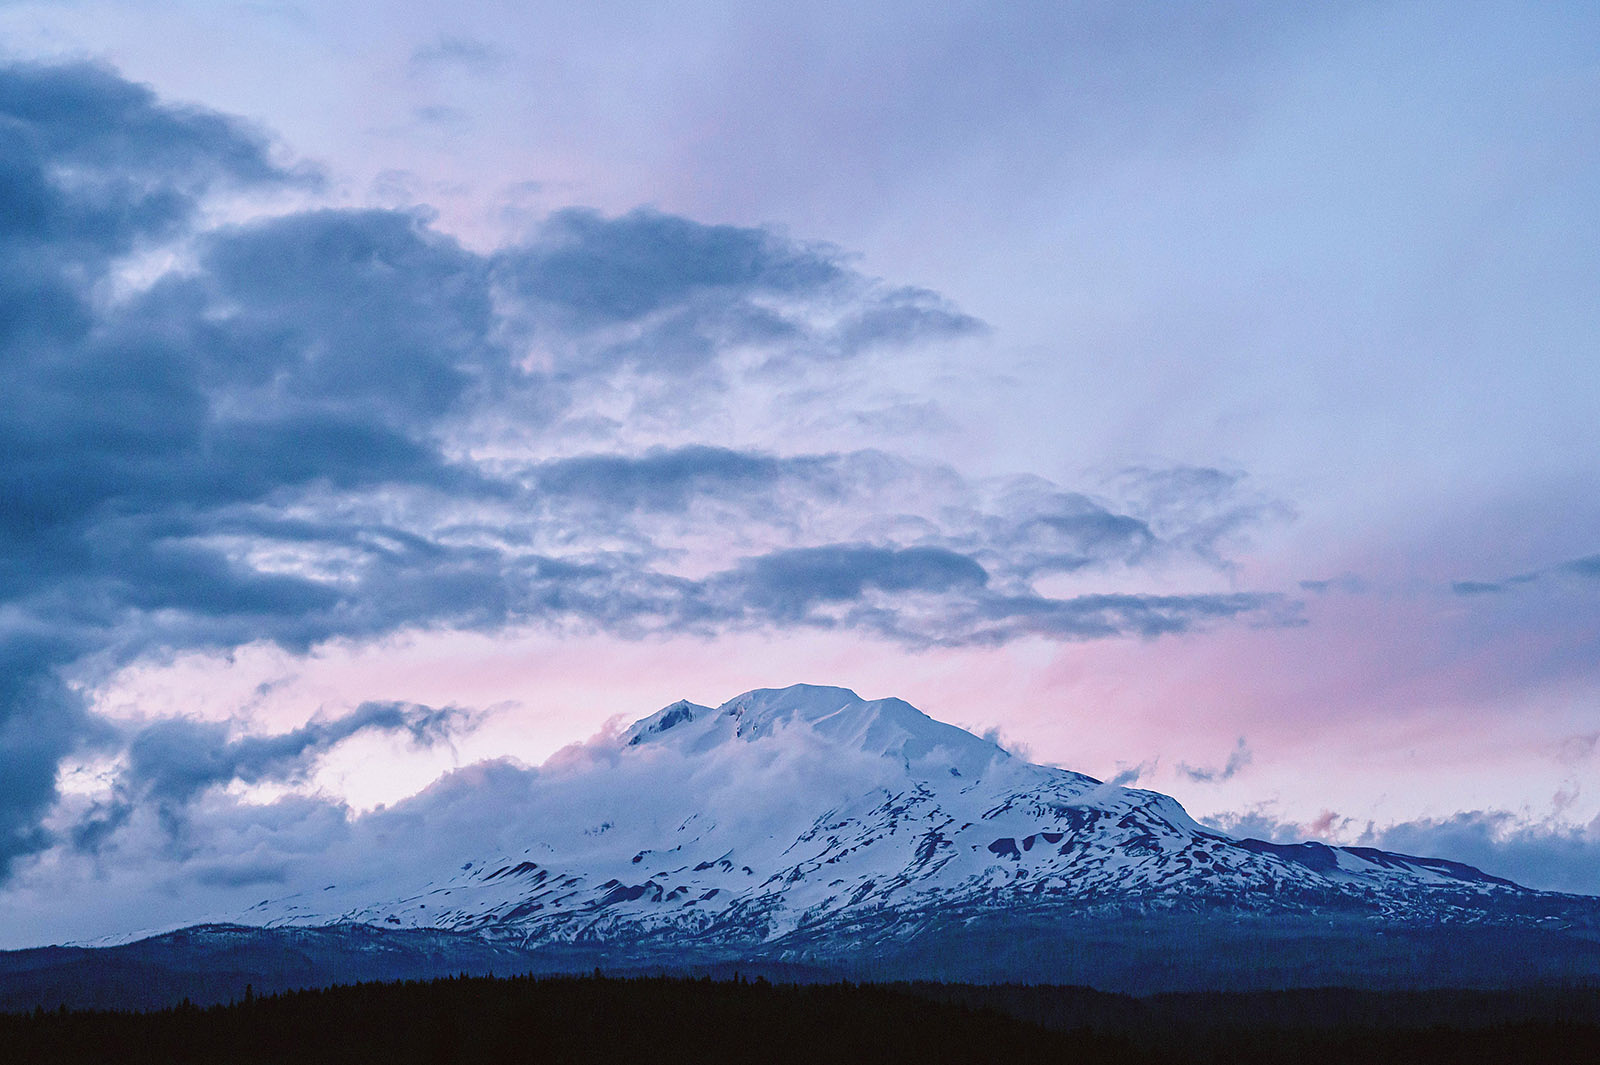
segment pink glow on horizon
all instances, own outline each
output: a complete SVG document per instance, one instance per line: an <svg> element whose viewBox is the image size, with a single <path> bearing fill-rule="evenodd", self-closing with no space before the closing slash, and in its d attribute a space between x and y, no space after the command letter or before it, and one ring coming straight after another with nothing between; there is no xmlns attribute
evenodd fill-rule
<svg viewBox="0 0 1600 1065"><path fill-rule="evenodd" d="M135 665L106 688L101 705L122 715L152 699L156 713L172 713L174 693L212 692L215 698L183 712L242 721L252 730L281 731L370 699L464 706L487 712L479 728L456 739L452 752L410 750L394 737L359 737L329 755L315 782L361 807L403 799L452 766L505 755L535 765L565 745L588 738L615 717L629 722L679 698L715 705L745 690L802 682L846 685L867 697L901 696L933 716L979 732L997 730L1001 742L1024 756L1106 778L1143 763L1139 784L1173 793L1198 816L1263 805L1308 823L1331 810L1359 819L1401 820L1472 808L1519 808L1530 794L1558 795L1583 767L1560 757L1565 740L1583 731L1582 700L1523 695L1524 713L1506 715L1507 696L1477 684L1497 667L1476 662L1458 671L1445 653L1400 659L1393 651L1410 621L1396 606L1353 597L1314 604L1314 616L1336 615L1336 623L1290 628L1221 630L1199 637L1112 640L1062 645L1030 640L999 648L934 649L915 653L846 633L742 634L633 641L600 635L414 633L368 644L332 643L301 660L258 645L224 658L188 656L168 665ZM1220 767L1241 737L1254 759L1232 779L1203 782L1186 777L1179 766ZM1578 821L1595 815L1600 797L1578 790L1563 812Z"/></svg>

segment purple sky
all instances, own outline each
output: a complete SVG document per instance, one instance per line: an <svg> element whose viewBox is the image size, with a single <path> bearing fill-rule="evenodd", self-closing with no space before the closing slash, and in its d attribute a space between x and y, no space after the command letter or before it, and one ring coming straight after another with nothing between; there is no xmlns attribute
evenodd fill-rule
<svg viewBox="0 0 1600 1065"><path fill-rule="evenodd" d="M456 768L505 755L533 765L617 717L804 680L897 697L1049 762L1175 794L1197 818L1244 833L1378 845L1465 860L1538 886L1600 893L1600 22L1592 4L1008 4L690 4L94 2L0 2L0 493L0 947L110 933L271 894L321 840Z"/></svg>

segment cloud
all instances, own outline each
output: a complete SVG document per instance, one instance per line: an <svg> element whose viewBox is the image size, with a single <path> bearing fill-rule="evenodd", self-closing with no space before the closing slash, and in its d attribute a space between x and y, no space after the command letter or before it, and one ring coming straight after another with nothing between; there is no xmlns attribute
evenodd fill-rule
<svg viewBox="0 0 1600 1065"><path fill-rule="evenodd" d="M831 545L820 547L785 550L748 561L733 577L744 600L775 619L801 619L814 604L856 601L870 590L889 592L945 592L955 589L981 588L989 578L983 568L969 557L939 548L890 548L855 545Z"/></svg>
<svg viewBox="0 0 1600 1065"><path fill-rule="evenodd" d="M57 797L56 782L58 763L90 733L92 724L82 699L51 673L49 667L61 660L33 657L24 640L12 635L0 644L0 771L0 872L14 859L44 849L52 840L40 822Z"/></svg>
<svg viewBox="0 0 1600 1065"><path fill-rule="evenodd" d="M1576 577L1582 580L1600 579L1600 554L1570 560L1537 570L1523 573L1493 581L1469 580L1459 580L1451 583L1451 589L1456 595L1473 596L1509 592L1520 586L1547 583L1553 579Z"/></svg>
<svg viewBox="0 0 1600 1065"><path fill-rule="evenodd" d="M744 560L739 566L683 586L687 623L744 624L861 629L915 646L997 644L1029 636L1073 641L1128 635L1151 637L1189 631L1217 621L1246 616L1271 624L1286 623L1288 605L1278 596L1257 594L1143 595L1085 595L1061 599L992 589L989 572L972 557L940 547L901 548L856 544L835 544L782 550Z"/></svg>
<svg viewBox="0 0 1600 1065"><path fill-rule="evenodd" d="M1584 826L1531 822L1504 811L1464 811L1445 818L1408 821L1365 833L1360 842L1398 852L1452 858L1526 885L1547 890L1600 894L1600 817Z"/></svg>
<svg viewBox="0 0 1600 1065"><path fill-rule="evenodd" d="M769 360L795 357L846 358L878 346L968 335L981 330L981 324L925 290L886 285L855 272L832 245L796 243L765 229L699 223L642 208L612 219L588 209L572 208L555 212L527 243L498 252L493 259L498 282L528 308L525 326L553 346L565 367L589 371L626 368L646 373L682 374L703 368L730 347L765 349Z"/></svg>
<svg viewBox="0 0 1600 1065"><path fill-rule="evenodd" d="M1352 819L1328 811L1306 824L1281 819L1263 806L1246 811L1221 813L1207 818L1206 822L1231 835L1290 844L1314 838L1337 845L1369 846L1396 853L1458 861L1538 890L1600 894L1600 817L1584 825L1532 819L1501 810L1461 811L1442 818L1423 818L1379 827L1370 822L1352 835ZM1556 804L1558 812L1564 797L1569 805L1574 793L1558 793Z"/></svg>
<svg viewBox="0 0 1600 1065"><path fill-rule="evenodd" d="M802 456L782 458L768 454L701 445L690 445L678 448L654 448L639 456L611 454L575 456L538 465L529 472L535 493L598 506L626 510L685 510L692 500L708 496L767 495L783 481L804 481L815 487L834 487L841 477L839 456Z"/></svg>
<svg viewBox="0 0 1600 1065"><path fill-rule="evenodd" d="M240 122L208 112L160 105L149 91L94 65L40 66L21 64L0 69L0 399L0 499L0 703L0 875L15 859L47 844L38 819L55 799L55 764L94 728L80 698L54 672L104 640L95 634L105 604L77 596L96 546L82 534L89 519L167 438L167 429L186 415L186 389L157 373L141 376L150 352L134 347L97 359L96 289L111 277L117 261L148 243L173 238L194 219L201 197L217 189L279 187L308 180L275 164L265 138Z"/></svg>
<svg viewBox="0 0 1600 1065"><path fill-rule="evenodd" d="M345 716L319 719L283 734L231 737L229 724L181 718L160 720L138 731L127 747L127 766L118 784L130 794L172 803L186 803L203 790L237 781L248 784L302 779L321 755L348 738L365 731L405 733L418 745L428 746L445 741L471 724L471 714L457 707L440 708L393 702L365 702Z"/></svg>
<svg viewBox="0 0 1600 1065"><path fill-rule="evenodd" d="M448 742L477 724L477 715L462 708L375 701L363 703L343 716L313 718L307 725L283 733L237 735L232 723L184 718L161 719L132 730L125 740L122 761L108 796L93 801L65 831L66 838L79 853L98 854L114 842L140 809L153 808L160 812L160 823L168 834L186 833L195 815L214 816L200 807L203 796L232 784L302 783L322 756L349 738L367 732L406 735L416 746L429 747Z"/></svg>
<svg viewBox="0 0 1600 1065"><path fill-rule="evenodd" d="M679 516L714 502L740 523L721 535L739 536L757 528L797 535L803 527L816 537L893 539L906 546L937 547L966 555L1011 587L1021 589L1038 576L1117 564L1131 565L1193 551L1185 546L1188 528L1168 519L1169 538L1158 536L1148 522L1118 509L1116 504L1064 489L1036 476L975 483L949 467L915 462L877 450L786 455L692 444L676 447L655 447L638 454L581 454L529 466L520 475L534 503L573 524L592 511L605 511L615 534L633 534L648 543L660 537L645 526L656 515Z"/></svg>
<svg viewBox="0 0 1600 1065"><path fill-rule="evenodd" d="M1280 819L1265 805L1258 805L1245 811L1225 811L1205 817L1204 823L1228 835L1238 838L1254 838L1276 843L1296 843L1304 841L1312 835L1307 825Z"/></svg>
<svg viewBox="0 0 1600 1065"><path fill-rule="evenodd" d="M509 54L503 49L489 42L471 37L447 34L439 36L432 41L413 50L408 61L408 70L414 76L425 75L441 69L457 69L476 74L490 73L501 67L509 58Z"/></svg>
<svg viewBox="0 0 1600 1065"><path fill-rule="evenodd" d="M1223 565L1229 546L1248 530L1269 520L1291 517L1294 511L1284 501L1247 490L1245 473L1208 467L1181 465L1161 468L1138 466L1119 471L1110 481L1128 503L1132 514L1142 516L1153 532L1177 547Z"/></svg>
<svg viewBox="0 0 1600 1065"><path fill-rule="evenodd" d="M1118 762L1118 771L1106 781L1109 785L1123 787L1133 787L1141 779L1148 777L1154 773L1159 763L1159 759L1151 759L1132 765L1122 762Z"/></svg>
<svg viewBox="0 0 1600 1065"><path fill-rule="evenodd" d="M1279 597L1257 593L1048 597L1032 587L1035 577L1184 552L1221 564L1218 543L1263 510L1234 475L1191 468L1130 474L1126 505L1066 490L1034 477L992 484L874 450L789 455L702 443L686 404L834 373L841 362L970 335L982 326L934 293L863 275L840 250L757 227L708 225L646 209L611 217L584 208L558 211L518 243L481 253L434 229L423 211L304 209L207 228L207 197L314 185L306 170L280 163L262 132L214 112L163 103L102 67L0 66L0 366L0 546L0 875L48 845L58 766L72 751L127 743L126 801L194 801L223 779L287 779L353 729L403 726L344 718L262 740L178 720L129 739L83 705L97 675L148 654L271 641L291 650L419 628L587 627L627 635L740 628L847 627L916 646L1173 633L1236 617L1271 624L1293 612ZM563 427L615 401L636 440L646 407L677 426L670 437L580 454L563 452ZM109 805L70 831L87 846L125 823Z"/></svg>
<svg viewBox="0 0 1600 1065"><path fill-rule="evenodd" d="M1058 599L1033 596L999 597L987 604L987 614L997 623L989 632L990 641L999 642L1025 634L1077 640L1127 635L1150 637L1186 632L1216 621L1244 617L1269 625L1295 624L1295 605L1277 594L1249 593L1181 595L1095 594Z"/></svg>
<svg viewBox="0 0 1600 1065"><path fill-rule="evenodd" d="M1346 573L1334 578L1298 581L1298 586L1303 590L1320 596L1336 592L1348 595L1362 594L1366 589L1366 583L1352 573Z"/></svg>
<svg viewBox="0 0 1600 1065"><path fill-rule="evenodd" d="M1570 736L1561 741L1557 749L1557 759L1566 764L1576 764L1593 756L1600 747L1600 731Z"/></svg>
<svg viewBox="0 0 1600 1065"><path fill-rule="evenodd" d="M800 835L815 813L791 800L800 789L828 806L860 797L862 785L890 784L897 765L870 753L848 750L801 730L779 743L726 744L700 755L663 748L621 757L621 735L613 730L560 752L535 769L504 759L477 763L449 773L410 798L360 814L326 797L291 794L267 804L252 803L213 785L192 793L175 820L156 803L133 804L99 851L53 852L51 868L27 868L8 894L0 894L0 916L21 902L29 913L61 914L103 898L87 922L76 916L77 928L103 926L107 932L191 923L198 912L241 913L263 897L282 898L281 884L314 893L313 905L335 912L376 901L397 884L421 886L444 870L503 854L544 860L540 852L581 853L601 831L615 853L630 853L658 844L661 829L707 808L722 812L706 830L736 840L755 832ZM191 773L188 758L211 747L200 742L163 765L177 764L180 787L193 778L214 779L209 759ZM282 773L287 764L251 755L241 759ZM302 738L270 737L273 748L298 746ZM637 815L641 793L650 795L650 816ZM132 916L105 916L118 908L134 910Z"/></svg>
<svg viewBox="0 0 1600 1065"><path fill-rule="evenodd" d="M1109 560L1135 564L1165 546L1146 519L1116 510L1081 493L1063 491L1042 479L1028 478L1008 489L992 512L983 516L971 542L996 552L1005 567L1026 578L1051 572L1073 572Z"/></svg>
<svg viewBox="0 0 1600 1065"><path fill-rule="evenodd" d="M1192 781L1199 783L1211 783L1229 780L1252 763L1253 757L1244 738L1240 736L1235 747L1222 767L1218 768L1197 767L1182 763L1177 764L1177 771Z"/></svg>
<svg viewBox="0 0 1600 1065"><path fill-rule="evenodd" d="M1569 561L1558 567L1564 572L1591 579L1600 579L1600 553Z"/></svg>
<svg viewBox="0 0 1600 1065"><path fill-rule="evenodd" d="M741 304L760 297L792 296L841 288L850 280L835 251L826 245L796 246L763 230L729 225L706 225L645 209L612 219L592 210L573 208L555 212L530 244L503 252L498 261L508 280L521 293L574 324L590 328L639 320L661 311L719 297Z"/></svg>

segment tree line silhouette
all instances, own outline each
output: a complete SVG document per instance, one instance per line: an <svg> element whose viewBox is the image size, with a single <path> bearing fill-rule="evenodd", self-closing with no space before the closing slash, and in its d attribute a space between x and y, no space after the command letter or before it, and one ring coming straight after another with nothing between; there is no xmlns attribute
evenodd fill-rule
<svg viewBox="0 0 1600 1065"><path fill-rule="evenodd" d="M202 1007L189 1003L150 1012L44 1009L0 1015L0 1060L42 1063L374 1063L405 1065L412 1063L720 1062L1054 1062L1156 1065L1386 1062L1427 1063L1600 1062L1600 990L1453 993L1298 992L1289 998L1271 995L1191 995L1138 999L1075 988L917 984L773 984L762 978L473 977L464 975L425 982L371 983L260 995L248 986L231 1004Z"/></svg>

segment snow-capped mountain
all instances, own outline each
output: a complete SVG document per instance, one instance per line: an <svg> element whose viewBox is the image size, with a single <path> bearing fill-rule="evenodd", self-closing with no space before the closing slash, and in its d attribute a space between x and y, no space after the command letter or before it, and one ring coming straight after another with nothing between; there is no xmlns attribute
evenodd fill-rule
<svg viewBox="0 0 1600 1065"><path fill-rule="evenodd" d="M496 847L408 884L361 881L264 901L237 919L256 926L358 924L468 932L518 946L601 944L718 947L795 958L837 955L866 943L901 941L988 918L1098 917L1224 911L1242 914L1356 914L1414 922L1539 921L1557 900L1454 862L1312 843L1285 845L1232 837L1196 823L1172 797L1029 762L897 699L866 700L843 688L799 686L748 692L714 708L679 701L621 732L570 750L541 768Z"/></svg>

